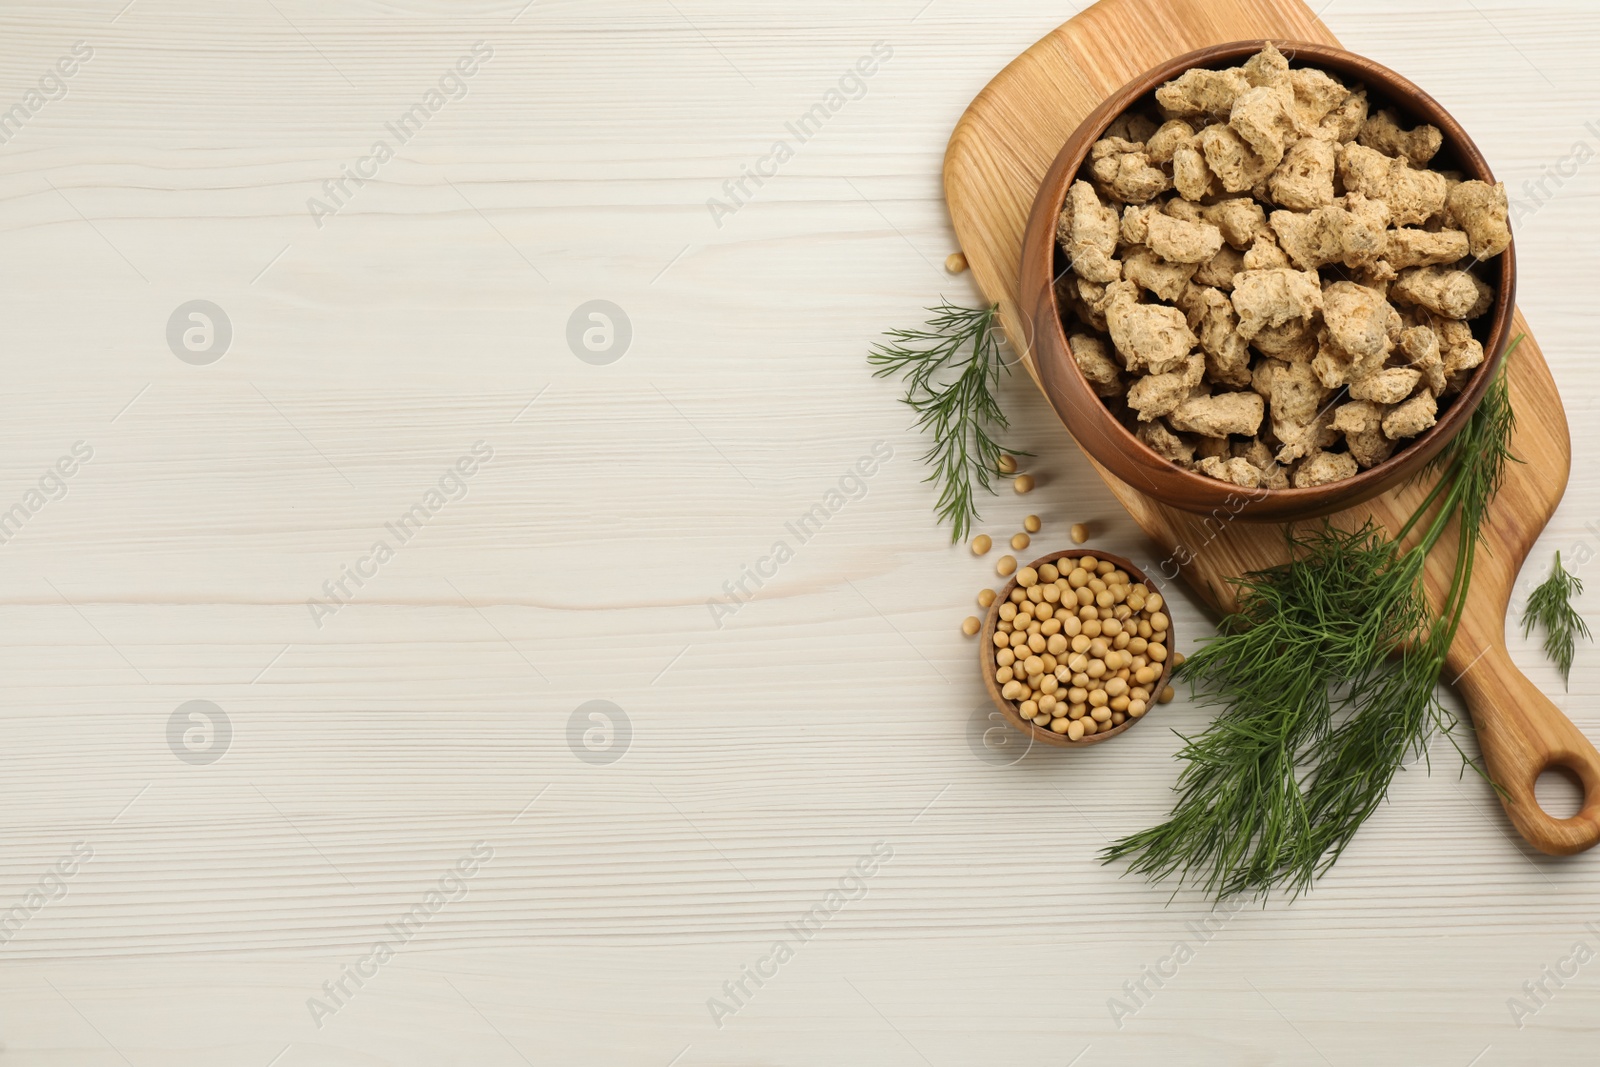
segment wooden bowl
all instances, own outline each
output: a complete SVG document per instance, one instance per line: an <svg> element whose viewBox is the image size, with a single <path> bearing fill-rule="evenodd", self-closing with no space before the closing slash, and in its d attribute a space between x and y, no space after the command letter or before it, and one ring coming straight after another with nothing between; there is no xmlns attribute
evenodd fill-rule
<svg viewBox="0 0 1600 1067"><path fill-rule="evenodd" d="M998 667L993 639L998 621L1000 604L1007 603L1012 592L1018 585L1014 574L988 609L980 636L980 668L986 689L993 703L1008 723L1031 738L1036 743L1058 747L1077 748L1098 743L1119 735L1150 716L1155 707L1155 698L1170 681L1176 648L1174 623L1169 622L1167 645L1169 653L1160 676L1151 687L1152 697L1150 710L1140 718L1127 717L1122 724L1075 741L1022 718L1015 703L1003 697L994 676ZM1141 570L1122 557L1086 547L1073 548L1050 553L1025 565L1034 569L1061 559L1088 556L1111 562L1130 576L1134 583L1143 583L1154 593L1162 592Z"/></svg>
<svg viewBox="0 0 1600 1067"><path fill-rule="evenodd" d="M1055 240L1056 222L1070 184L1076 179L1093 145L1116 119L1135 105L1143 105L1157 87L1193 67L1230 67L1259 51L1268 42L1256 39L1214 46L1176 57L1138 77L1109 98L1081 124L1064 145L1039 189L1025 233L1020 278L1020 308L1033 329L1033 352L1042 390L1082 449L1123 482L1165 504L1199 514L1223 508L1250 522L1285 522L1328 514L1361 502L1412 477L1462 429L1500 367L1510 335L1515 307L1515 245L1476 270L1494 290L1495 307L1471 325L1486 354L1484 361L1431 428L1398 450L1390 459L1345 480L1320 487L1247 490L1177 466L1141 443L1094 393L1071 356L1052 282L1067 266ZM1400 75L1368 59L1331 46L1274 41L1293 65L1320 67L1350 84L1364 83L1374 110L1393 106L1409 124L1429 123L1441 129L1444 145L1429 167L1460 170L1469 178L1495 183L1490 167L1459 123L1435 100Z"/></svg>

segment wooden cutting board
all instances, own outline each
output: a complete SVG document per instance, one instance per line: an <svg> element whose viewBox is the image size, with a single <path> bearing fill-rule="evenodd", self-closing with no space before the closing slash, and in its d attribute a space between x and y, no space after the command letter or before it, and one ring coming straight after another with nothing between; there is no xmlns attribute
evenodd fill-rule
<svg viewBox="0 0 1600 1067"><path fill-rule="evenodd" d="M960 119L949 143L944 168L946 199L958 237L980 289L1000 306L1004 326L1038 382L1026 343L1030 328L1018 312L1017 287L1024 229L1038 186L1060 148L1082 120L1112 92L1161 61L1208 45L1257 38L1339 45L1337 40L1300 0L1100 0L1029 49L988 84ZM1476 562L1468 605L1446 668L1470 708L1489 774L1507 791L1501 799L1513 824L1534 846L1553 855L1579 852L1600 842L1600 755L1580 731L1513 666L1505 646L1504 625L1509 598L1522 562L1563 496L1572 454L1563 408L1543 356L1530 334L1507 359L1511 398L1519 419L1513 449L1524 462L1512 467L1497 499ZM1232 609L1231 578L1287 559L1283 527L1219 521L1158 504L1096 465L1111 491L1167 557L1161 571L1176 574L1219 611ZM1390 492L1334 517L1340 525L1358 525L1370 516L1392 530L1402 525L1425 493L1426 482ZM1538 774L1553 766L1578 778L1586 796L1579 814L1557 820L1539 809L1533 791ZM1448 584L1455 547L1449 532L1429 559L1426 581L1436 604ZM1519 312L1513 334L1528 332Z"/></svg>

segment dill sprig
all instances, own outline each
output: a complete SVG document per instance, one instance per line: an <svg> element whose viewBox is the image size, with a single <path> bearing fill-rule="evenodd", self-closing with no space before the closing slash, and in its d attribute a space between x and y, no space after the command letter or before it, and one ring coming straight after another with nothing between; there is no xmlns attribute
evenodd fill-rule
<svg viewBox="0 0 1600 1067"><path fill-rule="evenodd" d="M1186 763L1177 785L1179 798L1168 821L1114 844L1106 858L1131 857L1132 869L1158 880L1173 876L1196 881L1218 898L1272 886L1281 871L1298 867L1312 832L1311 798L1302 790L1302 755L1328 739L1349 697L1339 699L1334 688L1347 679L1365 677L1388 650L1420 629L1427 610L1418 585L1416 559L1400 555L1394 542L1371 523L1349 533L1327 525L1290 542L1293 562L1239 578L1239 612L1223 620L1220 636L1192 655L1180 670L1203 703L1222 707L1208 730L1186 742L1178 757Z"/></svg>
<svg viewBox="0 0 1600 1067"><path fill-rule="evenodd" d="M1440 479L1393 538L1371 521L1351 532L1325 522L1310 534L1289 537L1291 562L1236 579L1238 609L1223 621L1217 636L1179 668L1201 703L1222 708L1204 734L1185 738L1176 801L1168 821L1115 842L1101 854L1106 861L1127 858L1131 869L1153 879L1196 883L1217 899L1240 894L1267 896L1274 887L1300 894L1338 859L1358 829L1384 800L1396 771L1413 755L1425 755L1436 729L1449 735L1454 722L1437 699L1436 686L1461 619L1487 506L1503 480L1515 422L1502 369L1462 432L1430 467ZM1423 584L1424 563L1454 519L1458 547L1450 587L1437 616L1428 605ZM1422 532L1410 549L1400 547L1414 529Z"/></svg>
<svg viewBox="0 0 1600 1067"><path fill-rule="evenodd" d="M932 434L933 441L922 459L933 469L926 480L936 482L941 487L935 510L940 520L952 523L952 541L964 540L978 516L975 487L992 493L1001 455L1008 451L991 434L1009 425L994 395L1002 372L1009 372L1002 355L997 324L998 304L982 309L961 308L941 299L924 328L887 331L887 343L875 344L867 360L875 368L874 377L903 374L906 390L903 401L917 413L916 428Z"/></svg>
<svg viewBox="0 0 1600 1067"><path fill-rule="evenodd" d="M1523 636L1530 636L1535 624L1544 631L1544 650L1560 669L1565 683L1570 686L1570 672L1575 654L1576 637L1591 638L1588 627L1571 603L1573 597L1582 593L1582 580L1564 570L1558 550L1551 574L1530 596L1523 614Z"/></svg>

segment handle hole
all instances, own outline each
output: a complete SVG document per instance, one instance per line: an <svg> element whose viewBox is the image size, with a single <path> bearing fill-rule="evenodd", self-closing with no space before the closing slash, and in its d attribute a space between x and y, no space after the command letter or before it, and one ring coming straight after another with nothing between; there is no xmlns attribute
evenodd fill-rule
<svg viewBox="0 0 1600 1067"><path fill-rule="evenodd" d="M1562 820L1572 818L1582 809L1584 798L1583 786L1576 774L1564 766L1557 765L1545 769L1535 782L1535 794L1539 807L1552 818Z"/></svg>

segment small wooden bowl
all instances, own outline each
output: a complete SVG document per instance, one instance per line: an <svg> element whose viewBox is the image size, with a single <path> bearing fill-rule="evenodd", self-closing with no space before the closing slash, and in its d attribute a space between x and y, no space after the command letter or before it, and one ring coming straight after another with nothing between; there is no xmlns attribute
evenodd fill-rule
<svg viewBox="0 0 1600 1067"><path fill-rule="evenodd" d="M1169 622L1167 642L1168 654L1161 675L1151 687L1152 697L1150 709L1140 718L1127 717L1122 724L1075 741L1022 718L1016 704L1001 695L1001 686L995 681L997 649L993 643L1000 605L1009 601L1012 591L1019 586L1013 574L988 610L980 636L980 668L986 689L993 703L1008 723L1031 738L1036 743L1065 748L1075 748L1099 743L1121 734L1153 712L1157 697L1170 681L1176 647L1174 626ZM1120 556L1085 547L1075 547L1045 555L1025 565L1037 570L1046 563L1054 563L1061 559L1088 556L1111 562L1119 569L1127 573L1134 583L1144 583L1154 594L1161 591L1139 568Z"/></svg>
<svg viewBox="0 0 1600 1067"><path fill-rule="evenodd" d="M1320 516L1352 506L1412 478L1463 428L1498 371L1510 336L1515 308L1515 245L1476 270L1494 290L1494 309L1471 324L1486 356L1462 392L1453 398L1434 426L1398 450L1390 459L1342 481L1320 487L1246 490L1175 465L1140 442L1095 394L1071 356L1053 282L1066 266L1055 241L1056 222L1067 193L1094 144L1120 115L1143 102L1160 85L1195 67L1220 68L1235 65L1264 48L1265 39L1213 46L1176 57L1133 80L1109 98L1081 124L1064 145L1042 184L1025 231L1019 293L1020 309L1032 326L1035 362L1043 392L1083 450L1123 482L1165 504L1194 513L1212 513L1221 508L1252 522L1286 522ZM1409 124L1425 122L1441 129L1443 146L1429 167L1460 170L1466 177L1495 183L1488 164L1460 124L1439 103L1401 75L1364 57L1330 46L1274 41L1295 66L1315 66L1368 89L1372 112L1393 106Z"/></svg>

